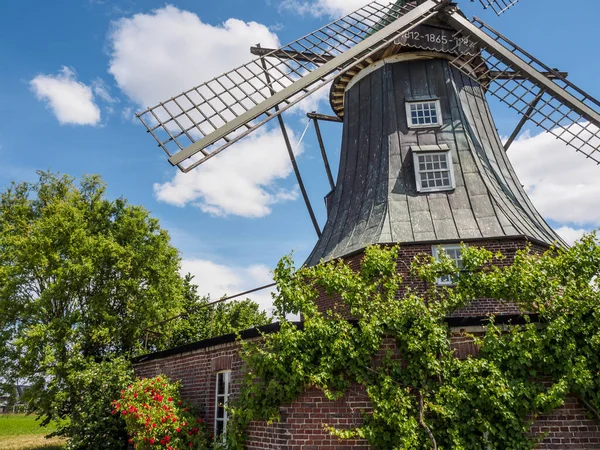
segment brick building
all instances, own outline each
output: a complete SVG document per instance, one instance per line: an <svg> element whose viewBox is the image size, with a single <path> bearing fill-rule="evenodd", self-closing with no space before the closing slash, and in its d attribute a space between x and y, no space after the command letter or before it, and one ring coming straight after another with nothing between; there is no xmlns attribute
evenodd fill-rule
<svg viewBox="0 0 600 450"><path fill-rule="evenodd" d="M503 264L511 264L516 251L529 245L540 253L553 245L566 245L535 209L513 169L496 128L485 97L486 84L475 75L469 77L454 64L456 56L447 45L432 46L414 36L439 36L442 43L455 31L438 15L413 29L409 41L398 39L333 82L331 93L332 109L343 120L343 135L337 184L326 198L328 217L321 237L306 262L308 266L339 258L358 264L365 248L370 245L401 244L398 269L405 275L405 285L419 289L427 286L408 276L407 268L417 254L437 255L443 250L460 265L460 243L505 253ZM213 424L217 433L226 427L226 413L217 406L217 402L235 397L244 371L234 336L225 336L136 359L136 372L143 377L161 373L183 381L183 396L205 409L208 422ZM358 388L339 401L329 401L317 390L306 391L292 403L282 406L281 422L273 425L253 422L248 431L248 448L300 450L319 449L368 449L364 441L337 441L323 429L322 424L350 427L361 422L361 409L369 409L367 395ZM578 400L571 396L563 408L537 420L531 432L535 434L548 433L539 449L600 449L600 424L589 419ZM497 315L497 321L518 319L520 311L508 302L475 298L470 305L447 319L454 332L453 345L459 358L475 352L471 342L460 333L482 331L482 324L491 313ZM320 306L324 311L331 308L336 300L322 296ZM243 339L259 339L257 329L243 333ZM438 285L452 285L450 276L438 279ZM276 332L277 324L260 331Z"/></svg>

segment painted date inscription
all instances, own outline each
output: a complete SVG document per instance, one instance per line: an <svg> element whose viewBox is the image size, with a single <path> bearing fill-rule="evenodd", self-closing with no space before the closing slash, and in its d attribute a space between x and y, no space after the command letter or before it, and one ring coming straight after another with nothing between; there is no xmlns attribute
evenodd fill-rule
<svg viewBox="0 0 600 450"><path fill-rule="evenodd" d="M394 42L397 45L404 45L424 49L457 54L475 54L479 51L477 44L466 37L456 36L456 31L424 25L421 25L413 30L405 33L395 39Z"/></svg>

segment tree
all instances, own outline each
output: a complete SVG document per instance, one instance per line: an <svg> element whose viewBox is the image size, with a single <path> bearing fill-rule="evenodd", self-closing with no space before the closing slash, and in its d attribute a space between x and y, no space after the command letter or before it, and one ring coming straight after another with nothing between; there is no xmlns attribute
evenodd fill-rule
<svg viewBox="0 0 600 450"><path fill-rule="evenodd" d="M98 176L84 176L78 185L70 176L41 172L36 183L13 183L0 195L0 335L6 344L0 350L0 360L3 364L1 378L23 377L33 387L26 392L30 409L42 416L42 424L70 417L81 399L80 383L74 381L73 374L93 369L91 365L110 360L116 355L129 356L139 349L147 326L182 312L184 287L179 273L180 259L178 251L171 245L169 235L144 208L131 205L123 199L110 200L106 198L106 186ZM162 330L166 337L171 333L167 323ZM72 431L67 428L62 429L67 436ZM99 448L108 448L98 442Z"/></svg>
<svg viewBox="0 0 600 450"><path fill-rule="evenodd" d="M430 283L431 288L425 295L405 288L401 296L402 279L396 270L397 248L368 248L358 272L340 260L296 271L290 258L283 258L275 272L279 295L275 302L277 319L281 322L280 332L265 336L261 343L245 343L242 354L249 368L238 399L232 407L228 436L229 448L243 448L245 427L253 420L278 420L281 405L290 402L310 386L320 389L330 399L339 399L350 389L363 389L373 407L364 413L363 425L350 429L329 429L335 437L367 439L374 449L483 449L493 448L534 449L536 441L528 432L535 418L562 405L569 393L577 394L592 416L600 420L600 247L593 233L569 249L553 248L541 256L528 250L518 251L512 266L497 264L504 256L474 246L463 248L463 270L457 275L455 264L446 256L437 261L429 255L415 259L411 272ZM463 360L457 359L450 345L452 332L445 319L475 298L510 299L524 311L538 315L535 323L524 313L523 323L498 327L492 317L484 337L472 336L480 352ZM340 308L322 313L315 303L320 291L339 299ZM440 288L434 282L441 275L455 275L456 286ZM302 313L304 320L302 329L285 320L287 312ZM382 350L388 339L393 339L395 349ZM356 319L356 324L347 320L348 315Z"/></svg>
<svg viewBox="0 0 600 450"><path fill-rule="evenodd" d="M193 283L193 276L189 273L184 279L185 293L184 308L186 312L181 319L175 323L172 338L165 347L174 347L214 337L237 332L271 323L271 318L254 302L248 299L241 301L235 301L219 303L215 305L210 305L210 297L200 297L197 292L198 286Z"/></svg>

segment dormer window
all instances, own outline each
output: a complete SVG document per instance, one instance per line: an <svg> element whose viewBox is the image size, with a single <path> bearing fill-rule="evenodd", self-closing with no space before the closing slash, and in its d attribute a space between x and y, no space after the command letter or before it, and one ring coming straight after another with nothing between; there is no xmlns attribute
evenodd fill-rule
<svg viewBox="0 0 600 450"><path fill-rule="evenodd" d="M446 144L440 145L418 146L411 146L415 171L416 187L418 192L425 192L446 191L455 189L455 184L452 157L450 149Z"/></svg>
<svg viewBox="0 0 600 450"><path fill-rule="evenodd" d="M431 99L433 100L413 101L406 101L406 110L409 128L424 128L440 126L442 122L441 118L440 101Z"/></svg>

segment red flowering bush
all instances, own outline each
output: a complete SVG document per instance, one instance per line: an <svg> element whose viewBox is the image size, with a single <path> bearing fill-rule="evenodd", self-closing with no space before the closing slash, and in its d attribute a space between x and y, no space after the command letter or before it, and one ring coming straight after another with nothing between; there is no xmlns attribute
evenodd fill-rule
<svg viewBox="0 0 600 450"><path fill-rule="evenodd" d="M180 382L171 383L165 375L150 379L138 379L121 392L121 398L112 402L113 409L112 415L120 414L125 421L130 443L137 449L145 450L156 447L169 450L202 449L210 448L209 432L202 418L193 414L192 410L184 406L179 396Z"/></svg>

